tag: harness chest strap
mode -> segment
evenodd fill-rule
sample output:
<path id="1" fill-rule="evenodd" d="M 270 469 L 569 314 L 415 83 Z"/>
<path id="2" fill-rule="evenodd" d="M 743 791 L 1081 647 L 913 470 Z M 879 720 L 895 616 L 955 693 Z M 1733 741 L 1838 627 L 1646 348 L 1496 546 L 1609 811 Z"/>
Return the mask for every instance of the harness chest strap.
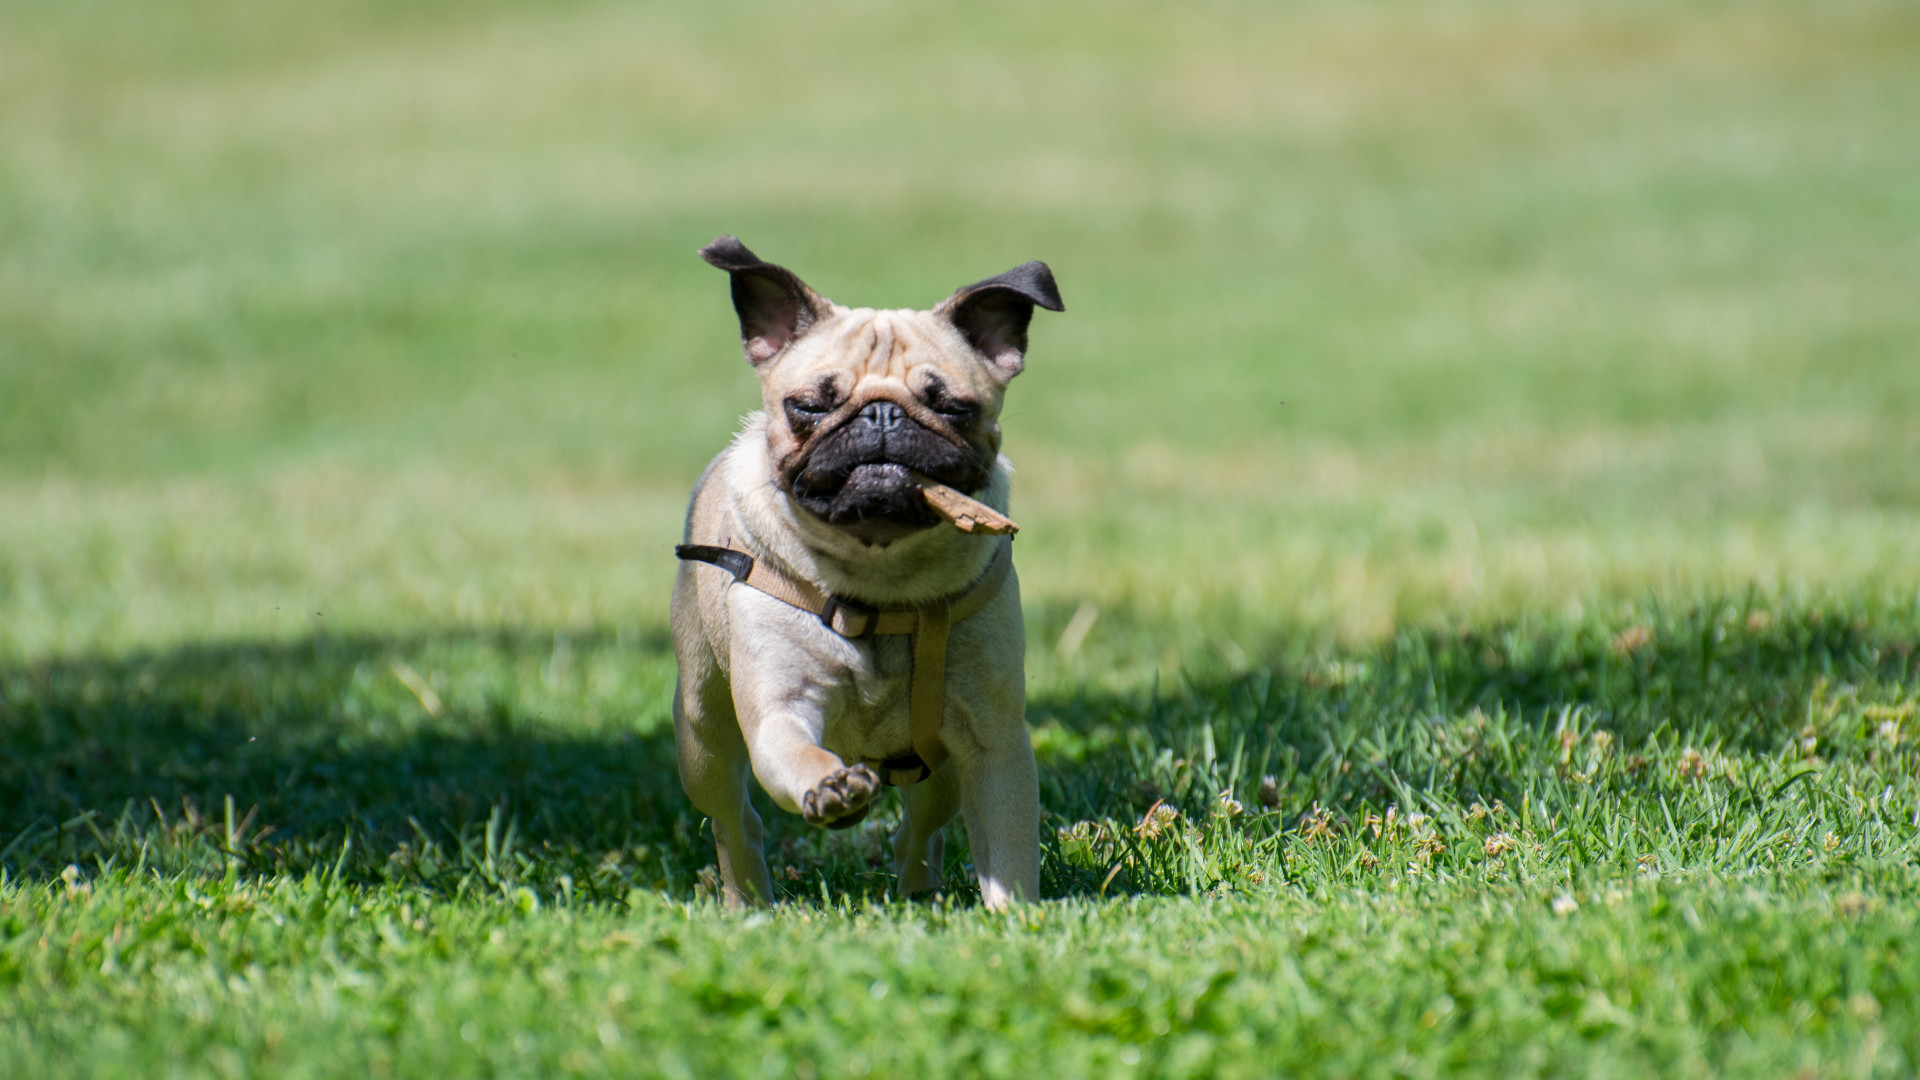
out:
<path id="1" fill-rule="evenodd" d="M 902 787 L 925 778 L 949 756 L 939 734 L 944 711 L 945 655 L 951 624 L 975 614 L 997 594 L 1011 570 L 1010 543 L 1001 545 L 984 574 L 962 594 L 914 606 L 875 608 L 834 597 L 809 582 L 792 577 L 742 551 L 728 547 L 729 537 L 723 535 L 715 545 L 681 544 L 674 549 L 678 559 L 710 563 L 728 571 L 739 582 L 814 615 L 835 632 L 851 640 L 870 635 L 911 635 L 912 665 L 909 689 L 909 719 L 913 753 L 882 761 L 883 780 Z M 904 776 L 917 766 L 919 776 Z"/>

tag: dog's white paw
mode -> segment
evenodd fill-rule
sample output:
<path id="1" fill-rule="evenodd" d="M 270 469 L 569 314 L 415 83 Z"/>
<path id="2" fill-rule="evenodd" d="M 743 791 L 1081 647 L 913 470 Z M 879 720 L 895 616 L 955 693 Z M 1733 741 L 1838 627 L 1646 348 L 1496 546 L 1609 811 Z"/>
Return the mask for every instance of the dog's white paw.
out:
<path id="1" fill-rule="evenodd" d="M 802 816 L 810 824 L 831 829 L 843 829 L 855 825 L 866 816 L 871 802 L 881 787 L 880 779 L 872 769 L 862 763 L 834 771 L 805 794 L 802 800 Z"/>

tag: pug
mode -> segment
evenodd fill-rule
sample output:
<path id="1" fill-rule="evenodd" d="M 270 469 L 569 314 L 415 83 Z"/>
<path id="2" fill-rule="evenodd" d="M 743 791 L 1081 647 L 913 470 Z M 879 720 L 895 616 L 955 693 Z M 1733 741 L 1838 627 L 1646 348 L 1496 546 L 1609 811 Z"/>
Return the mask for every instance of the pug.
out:
<path id="1" fill-rule="evenodd" d="M 746 357 L 759 378 L 763 405 L 705 471 L 691 495 L 670 620 L 678 670 L 674 715 L 680 777 L 692 804 L 711 820 L 724 896 L 729 905 L 766 904 L 775 896 L 763 850 L 763 825 L 748 797 L 749 770 L 776 804 L 817 826 L 842 829 L 863 819 L 885 785 L 901 787 L 905 815 L 891 842 L 899 891 L 905 896 L 942 888 L 943 826 L 963 816 L 983 902 L 992 909 L 1039 897 L 1037 768 L 1024 721 L 1024 633 L 1007 510 L 1011 466 L 1001 454 L 1000 408 L 1007 385 L 1023 368 L 1032 309 L 1065 310 L 1050 270 L 1036 261 L 960 289 L 928 311 L 848 308 L 823 297 L 785 268 L 764 262 L 732 236 L 721 236 L 698 253 L 728 275 Z M 956 499 L 978 513 L 953 514 Z"/>

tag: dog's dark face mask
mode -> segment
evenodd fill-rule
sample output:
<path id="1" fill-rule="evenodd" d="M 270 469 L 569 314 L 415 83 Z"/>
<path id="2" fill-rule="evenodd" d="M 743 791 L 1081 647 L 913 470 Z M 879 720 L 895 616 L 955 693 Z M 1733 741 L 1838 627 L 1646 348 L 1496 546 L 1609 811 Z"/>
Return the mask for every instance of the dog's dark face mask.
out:
<path id="1" fill-rule="evenodd" d="M 761 377 L 774 478 L 799 509 L 869 544 L 883 544 L 940 522 L 919 492 L 917 476 L 972 494 L 988 483 L 1000 447 L 999 408 L 1007 382 L 1022 369 L 1032 308 L 1064 310 L 1047 266 L 1035 262 L 959 290 L 931 311 L 879 311 L 841 307 L 816 294 L 787 270 L 762 262 L 732 237 L 722 237 L 700 254 L 730 273 L 745 351 Z"/>
<path id="2" fill-rule="evenodd" d="M 934 420 L 924 423 L 891 398 L 876 398 L 843 410 L 851 414 L 837 427 L 805 441 L 806 451 L 797 461 L 786 489 L 802 508 L 868 542 L 883 542 L 940 522 L 920 495 L 916 475 L 970 494 L 987 484 L 996 449 L 968 443 L 964 422 Z M 783 405 L 794 427 L 792 414 L 806 415 L 804 410 L 790 401 Z"/>

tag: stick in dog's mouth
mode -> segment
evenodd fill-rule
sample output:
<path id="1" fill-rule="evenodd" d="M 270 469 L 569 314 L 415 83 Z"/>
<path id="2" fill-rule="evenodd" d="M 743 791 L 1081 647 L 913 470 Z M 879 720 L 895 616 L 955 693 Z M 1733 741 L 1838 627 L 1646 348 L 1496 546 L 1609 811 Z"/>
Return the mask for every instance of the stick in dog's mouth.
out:
<path id="1" fill-rule="evenodd" d="M 929 506 L 941 517 L 958 530 L 967 533 L 1006 535 L 1017 533 L 1019 526 L 1009 518 L 990 507 L 952 488 L 915 473 L 914 478 Z"/>

